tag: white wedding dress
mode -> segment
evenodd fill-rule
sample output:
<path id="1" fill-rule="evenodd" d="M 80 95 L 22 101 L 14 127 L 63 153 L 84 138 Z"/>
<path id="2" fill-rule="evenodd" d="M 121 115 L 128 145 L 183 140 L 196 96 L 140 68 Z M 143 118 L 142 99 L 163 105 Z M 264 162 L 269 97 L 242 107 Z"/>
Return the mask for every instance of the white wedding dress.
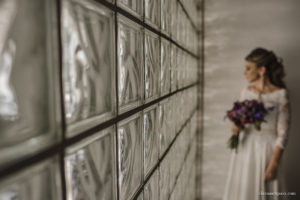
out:
<path id="1" fill-rule="evenodd" d="M 276 179 L 264 183 L 265 171 L 273 153 L 274 148 L 278 146 L 284 149 L 287 144 L 287 140 L 290 118 L 289 100 L 287 90 L 282 88 L 271 93 L 262 94 L 260 95 L 253 91 L 248 89 L 248 87 L 244 87 L 241 92 L 239 100 L 241 101 L 246 99 L 250 100 L 255 99 L 261 99 L 266 107 L 275 106 L 275 109 L 268 114 L 265 118 L 266 122 L 261 123 L 261 131 L 256 131 L 253 125 L 247 125 L 244 131 L 240 132 L 238 152 L 232 151 L 229 167 L 229 171 L 223 195 L 223 200 L 277 200 L 286 198 L 288 196 L 282 196 L 282 192 L 286 192 L 285 180 L 282 174 L 282 167 L 281 163 L 277 169 Z"/>

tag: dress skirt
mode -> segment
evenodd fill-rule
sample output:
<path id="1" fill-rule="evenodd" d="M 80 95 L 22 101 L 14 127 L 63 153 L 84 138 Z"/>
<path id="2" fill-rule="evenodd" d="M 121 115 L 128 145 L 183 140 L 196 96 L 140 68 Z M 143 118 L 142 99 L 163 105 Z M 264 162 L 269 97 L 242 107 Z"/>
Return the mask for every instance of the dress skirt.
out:
<path id="1" fill-rule="evenodd" d="M 238 152 L 232 151 L 230 160 L 228 177 L 227 178 L 223 198 L 223 200 L 279 200 L 285 197 L 277 193 L 285 192 L 285 186 L 284 179 L 282 176 L 282 168 L 280 164 L 277 170 L 276 178 L 270 181 L 266 182 L 264 180 L 265 171 L 273 153 L 275 146 L 276 135 L 274 134 L 275 130 L 266 130 L 260 131 L 252 130 L 251 133 L 240 132 Z"/>

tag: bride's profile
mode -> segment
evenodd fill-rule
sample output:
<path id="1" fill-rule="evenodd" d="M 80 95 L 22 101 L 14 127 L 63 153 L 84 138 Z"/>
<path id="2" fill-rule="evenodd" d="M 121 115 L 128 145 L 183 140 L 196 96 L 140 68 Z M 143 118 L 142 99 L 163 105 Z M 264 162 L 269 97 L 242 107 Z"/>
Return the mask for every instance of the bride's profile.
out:
<path id="1" fill-rule="evenodd" d="M 285 181 L 282 171 L 281 158 L 284 151 L 287 145 L 290 117 L 290 107 L 288 91 L 283 80 L 285 74 L 282 59 L 278 58 L 273 52 L 263 48 L 256 48 L 249 53 L 245 59 L 245 70 L 244 74 L 250 85 L 243 88 L 240 94 L 239 101 L 250 100 L 256 99 L 261 101 L 267 106 L 274 106 L 274 110 L 265 117 L 266 122 L 262 122 L 260 131 L 256 130 L 252 124 L 248 124 L 245 129 L 241 129 L 233 123 L 232 126 L 232 134 L 235 135 L 239 134 L 239 148 L 238 153 L 231 152 L 229 167 L 225 188 L 223 195 L 223 200 L 256 200 L 279 199 L 286 198 L 278 196 L 283 192 L 286 192 Z"/>

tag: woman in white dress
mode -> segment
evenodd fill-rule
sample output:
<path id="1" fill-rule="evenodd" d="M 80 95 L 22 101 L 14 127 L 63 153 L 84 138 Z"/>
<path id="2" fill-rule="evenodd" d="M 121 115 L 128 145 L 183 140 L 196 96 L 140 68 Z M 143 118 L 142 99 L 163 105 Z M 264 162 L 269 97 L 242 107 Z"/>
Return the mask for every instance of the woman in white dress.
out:
<path id="1" fill-rule="evenodd" d="M 244 75 L 249 83 L 254 83 L 249 86 L 244 87 L 240 94 L 240 101 L 247 99 L 255 99 L 263 101 L 266 107 L 275 106 L 275 109 L 268 114 L 265 118 L 267 122 L 261 123 L 261 130 L 257 131 L 253 125 L 247 125 L 245 129 L 241 130 L 233 124 L 232 129 L 233 134 L 240 134 L 239 141 L 238 152 L 232 151 L 231 156 L 228 175 L 223 196 L 223 200 L 276 200 L 288 198 L 283 196 L 283 192 L 287 192 L 282 174 L 282 166 L 280 161 L 284 150 L 287 144 L 287 140 L 290 118 L 290 107 L 287 89 L 283 81 L 284 71 L 281 59 L 277 58 L 273 52 L 262 48 L 255 48 L 245 59 L 245 71 Z"/>

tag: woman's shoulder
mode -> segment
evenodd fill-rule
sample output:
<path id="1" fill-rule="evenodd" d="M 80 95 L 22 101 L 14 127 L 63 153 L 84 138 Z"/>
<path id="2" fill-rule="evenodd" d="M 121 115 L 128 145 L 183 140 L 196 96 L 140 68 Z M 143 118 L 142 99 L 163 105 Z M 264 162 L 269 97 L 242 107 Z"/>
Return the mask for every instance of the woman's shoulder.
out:
<path id="1" fill-rule="evenodd" d="M 288 101 L 289 97 L 289 93 L 287 88 L 281 88 L 280 91 L 281 100 L 286 101 Z"/>
<path id="2" fill-rule="evenodd" d="M 245 99 L 246 97 L 247 99 L 247 95 L 248 87 L 249 86 L 245 85 L 241 87 L 243 88 L 240 90 L 240 94 L 239 99 L 241 101 Z"/>

